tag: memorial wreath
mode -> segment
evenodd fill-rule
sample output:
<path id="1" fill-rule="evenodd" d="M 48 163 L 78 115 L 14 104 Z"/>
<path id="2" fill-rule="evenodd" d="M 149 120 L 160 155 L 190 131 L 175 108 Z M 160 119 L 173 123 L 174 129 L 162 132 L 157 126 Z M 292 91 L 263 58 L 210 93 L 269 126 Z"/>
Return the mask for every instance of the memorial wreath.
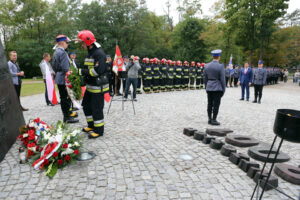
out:
<path id="1" fill-rule="evenodd" d="M 66 166 L 71 163 L 74 163 L 77 156 L 78 156 L 80 148 L 82 144 L 82 140 L 79 134 L 81 130 L 77 129 L 72 129 L 68 126 L 60 121 L 58 121 L 55 127 L 49 125 L 42 121 L 38 118 L 32 120 L 29 120 L 28 124 L 20 129 L 20 133 L 19 138 L 22 142 L 26 149 L 26 156 L 34 168 L 38 170 L 45 170 L 48 177 L 52 178 L 57 172 L 58 168 L 62 168 Z"/>

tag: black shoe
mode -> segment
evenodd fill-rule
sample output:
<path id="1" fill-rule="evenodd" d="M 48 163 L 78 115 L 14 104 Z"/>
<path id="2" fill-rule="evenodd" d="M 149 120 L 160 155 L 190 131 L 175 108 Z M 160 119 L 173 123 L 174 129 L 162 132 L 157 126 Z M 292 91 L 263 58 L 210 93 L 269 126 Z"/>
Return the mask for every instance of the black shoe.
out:
<path id="1" fill-rule="evenodd" d="M 243 98 L 239 99 L 242 101 L 245 99 Z"/>
<path id="2" fill-rule="evenodd" d="M 248 101 L 249 101 L 249 99 L 245 100 Z"/>
<path id="3" fill-rule="evenodd" d="M 134 97 L 133 101 L 137 101 L 136 97 L 135 99 Z"/>
<path id="4" fill-rule="evenodd" d="M 257 103 L 256 99 L 255 101 L 251 102 L 253 103 Z"/>
<path id="5" fill-rule="evenodd" d="M 211 124 L 211 119 L 209 119 L 208 122 L 208 124 Z"/>
<path id="6" fill-rule="evenodd" d="M 54 106 L 54 104 L 50 102 L 51 103 L 47 103 L 47 106 Z"/>
<path id="7" fill-rule="evenodd" d="M 261 104 L 261 101 L 259 99 L 258 104 Z"/>
<path id="8" fill-rule="evenodd" d="M 73 110 L 71 111 L 78 111 L 79 109 L 75 107 L 71 109 Z"/>
<path id="9" fill-rule="evenodd" d="M 64 121 L 66 123 L 78 123 L 79 121 L 80 120 L 73 118 L 75 117 L 67 117 L 69 118 L 64 118 L 63 122 Z"/>
<path id="10" fill-rule="evenodd" d="M 214 125 L 217 126 L 221 124 L 216 120 L 212 119 L 211 121 L 211 125 Z"/>
<path id="11" fill-rule="evenodd" d="M 117 96 L 122 96 L 122 94 L 121 93 L 117 93 Z"/>

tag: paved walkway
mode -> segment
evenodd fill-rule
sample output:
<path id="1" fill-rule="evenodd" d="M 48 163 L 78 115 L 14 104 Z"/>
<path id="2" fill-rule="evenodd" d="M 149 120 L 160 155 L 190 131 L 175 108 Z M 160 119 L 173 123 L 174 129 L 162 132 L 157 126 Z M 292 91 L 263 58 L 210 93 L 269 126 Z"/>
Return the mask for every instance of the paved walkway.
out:
<path id="1" fill-rule="evenodd" d="M 96 158 L 90 162 L 74 164 L 58 172 L 56 176 L 51 180 L 28 165 L 20 165 L 18 157 L 18 143 L 14 145 L 0 165 L 0 199 L 126 199 L 204 199 L 230 199 L 249 200 L 255 184 L 246 174 L 217 151 L 204 144 L 182 134 L 183 127 L 192 127 L 202 131 L 208 128 L 206 112 L 206 92 L 202 91 L 187 91 L 144 95 L 138 95 L 138 100 L 135 104 L 137 115 L 133 115 L 131 102 L 126 102 L 123 113 L 120 102 L 113 102 L 110 114 L 105 116 L 105 136 L 94 140 L 89 140 L 84 135 L 84 148 L 93 151 L 97 154 Z M 276 109 L 281 108 L 300 109 L 300 87 L 289 83 L 265 87 L 262 105 L 239 101 L 240 95 L 240 88 L 228 88 L 222 100 L 218 121 L 222 123 L 221 127 L 233 129 L 234 133 L 252 136 L 266 143 L 271 143 L 274 136 L 273 127 Z M 38 117 L 49 123 L 54 123 L 63 117 L 59 106 L 46 107 L 43 94 L 21 98 L 22 104 L 31 110 L 24 113 L 27 122 L 30 118 Z M 298 166 L 300 162 L 300 144 L 284 142 L 282 151 L 289 154 L 292 159 L 288 163 Z M 300 187 L 289 183 L 279 178 L 279 187 L 294 197 L 298 196 L 300 192 Z M 274 191 L 266 191 L 264 198 L 269 200 L 286 199 Z M 185 161 L 180 158 L 180 154 L 188 154 L 194 158 L 190 161 Z M 80 122 L 79 127 L 85 124 L 83 112 L 79 111 Z M 238 148 L 238 152 L 247 152 L 247 148 Z M 251 88 L 251 100 L 253 100 L 253 88 Z M 105 105 L 105 114 L 109 106 Z"/>

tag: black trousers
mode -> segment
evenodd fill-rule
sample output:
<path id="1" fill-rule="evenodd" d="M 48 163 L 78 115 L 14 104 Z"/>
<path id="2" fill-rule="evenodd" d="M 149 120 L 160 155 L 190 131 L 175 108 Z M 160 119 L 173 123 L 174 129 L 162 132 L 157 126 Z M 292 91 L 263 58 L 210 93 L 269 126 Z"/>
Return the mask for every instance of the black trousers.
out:
<path id="1" fill-rule="evenodd" d="M 14 85 L 17 95 L 17 96 L 20 102 L 20 96 L 21 88 L 21 84 L 19 85 Z"/>
<path id="2" fill-rule="evenodd" d="M 234 86 L 237 86 L 238 80 L 240 78 L 234 78 Z"/>
<path id="3" fill-rule="evenodd" d="M 109 77 L 108 75 L 109 85 L 109 91 L 110 93 L 114 93 L 114 85 L 115 83 L 114 76 L 110 75 Z"/>
<path id="4" fill-rule="evenodd" d="M 259 102 L 260 101 L 262 97 L 263 85 L 254 85 L 255 97 L 255 101 L 257 101 L 257 96 L 259 98 Z"/>
<path id="5" fill-rule="evenodd" d="M 84 96 L 82 104 L 84 113 L 86 117 L 88 125 L 89 128 L 93 128 L 95 133 L 102 134 L 104 133 L 104 116 L 103 112 L 104 104 L 104 94 L 102 93 L 91 93 L 93 92 L 86 91 Z"/>
<path id="6" fill-rule="evenodd" d="M 142 78 L 138 78 L 137 89 L 138 92 L 141 92 Z"/>
<path id="7" fill-rule="evenodd" d="M 225 77 L 226 83 L 226 87 L 228 87 L 228 85 L 229 77 Z"/>
<path id="8" fill-rule="evenodd" d="M 190 88 L 194 88 L 195 78 L 194 77 L 190 77 Z"/>
<path id="9" fill-rule="evenodd" d="M 44 78 L 45 88 L 45 97 L 46 103 L 47 105 L 51 103 L 49 100 L 48 96 L 47 85 L 46 81 Z"/>
<path id="10" fill-rule="evenodd" d="M 63 111 L 64 118 L 68 118 L 70 114 L 71 102 L 71 100 L 68 95 L 67 90 L 65 85 L 58 85 L 59 92 L 60 96 L 61 107 L 62 113 Z"/>
<path id="11" fill-rule="evenodd" d="M 216 119 L 219 111 L 219 107 L 221 102 L 221 97 L 223 96 L 223 92 L 221 91 L 207 91 L 207 98 L 208 100 L 207 111 L 209 119 L 211 119 L 211 115 L 213 114 L 213 119 Z"/>

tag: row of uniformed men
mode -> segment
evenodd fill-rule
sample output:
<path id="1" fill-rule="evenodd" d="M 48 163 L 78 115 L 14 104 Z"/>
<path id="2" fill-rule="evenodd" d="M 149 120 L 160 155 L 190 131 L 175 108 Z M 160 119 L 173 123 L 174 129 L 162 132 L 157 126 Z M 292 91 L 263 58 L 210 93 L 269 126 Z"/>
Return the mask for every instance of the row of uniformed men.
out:
<path id="1" fill-rule="evenodd" d="M 141 65 L 138 75 L 138 79 L 137 94 L 142 92 L 141 88 L 143 84 L 143 91 L 148 94 L 152 92 L 157 93 L 160 91 L 164 92 L 178 90 L 176 91 L 192 89 L 191 90 L 203 88 L 204 87 L 203 78 L 203 72 L 205 63 L 196 63 L 192 60 L 191 64 L 186 60 L 183 64 L 182 61 L 177 61 L 167 60 L 164 58 L 160 60 L 156 58 L 151 59 L 147 58 L 143 58 Z M 140 60 L 136 55 L 135 60 Z"/>

